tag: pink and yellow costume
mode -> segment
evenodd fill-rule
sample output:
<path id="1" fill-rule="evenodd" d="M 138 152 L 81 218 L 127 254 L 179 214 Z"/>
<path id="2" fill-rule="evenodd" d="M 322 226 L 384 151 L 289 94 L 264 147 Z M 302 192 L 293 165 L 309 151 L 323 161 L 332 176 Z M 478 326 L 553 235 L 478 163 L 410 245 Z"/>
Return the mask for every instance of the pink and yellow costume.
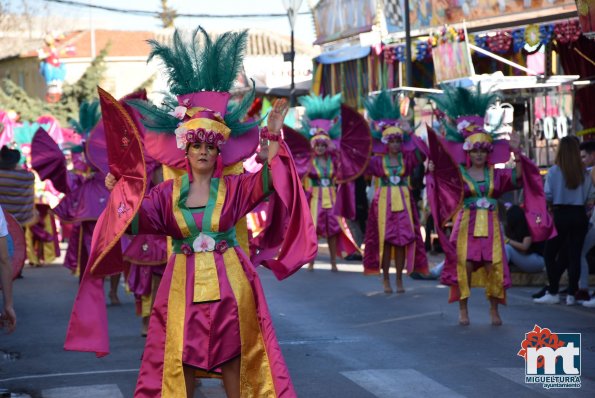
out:
<path id="1" fill-rule="evenodd" d="M 499 219 L 498 198 L 506 192 L 525 186 L 524 197 L 526 206 L 545 211 L 545 199 L 538 183 L 541 179 L 537 168 L 526 158 L 519 153 L 515 153 L 522 166 L 522 181 L 517 181 L 515 169 L 496 169 L 494 164 L 507 162 L 510 158 L 510 148 L 506 139 L 498 139 L 498 132 L 490 133 L 485 130 L 484 116 L 490 103 L 496 98 L 492 95 L 471 94 L 463 88 L 452 89 L 446 88 L 444 96 L 433 98 L 450 119 L 446 124 L 446 141 L 429 129 L 430 157 L 435 165 L 435 171 L 427 175 L 428 196 L 446 258 L 445 265 L 441 277 L 441 282 L 451 287 L 449 301 L 456 301 L 470 297 L 469 282 L 467 278 L 466 265 L 468 261 L 474 265 L 470 285 L 485 287 L 487 298 L 495 298 L 505 305 L 506 299 L 505 291 L 511 284 L 508 265 L 504 249 L 504 237 Z M 484 169 L 483 178 L 476 180 L 466 172 L 470 161 L 468 150 L 481 149 L 488 153 L 487 163 Z M 454 223 L 449 242 L 441 229 L 450 218 Z M 485 264 L 491 264 L 491 272 L 484 268 Z"/>
<path id="2" fill-rule="evenodd" d="M 285 128 L 288 142 L 304 180 L 304 188 L 309 196 L 310 210 L 317 229 L 317 236 L 326 238 L 337 235 L 337 253 L 343 257 L 359 251 L 359 247 L 354 241 L 344 219 L 355 219 L 355 194 L 352 182 L 365 171 L 372 147 L 369 129 L 365 120 L 357 111 L 341 104 L 341 94 L 331 97 L 306 96 L 299 99 L 306 108 L 306 114 L 300 134 L 292 129 Z M 313 147 L 320 142 L 327 146 L 327 152 L 322 156 L 316 156 Z"/>
<path id="3" fill-rule="evenodd" d="M 187 144 L 208 141 L 222 150 L 211 182 L 208 201 L 204 209 L 193 209 L 186 206 L 191 176 L 187 174 L 157 185 L 143 198 L 146 180 L 144 161 L 138 135 L 118 104 L 105 93 L 101 91 L 103 116 L 110 120 L 108 150 L 114 160 L 113 174 L 121 176 L 110 197 L 110 201 L 97 226 L 90 262 L 74 306 L 65 346 L 68 350 L 91 351 L 103 356 L 109 352 L 105 306 L 96 304 L 104 293 L 99 280 L 102 275 L 118 272 L 112 260 L 117 257 L 118 246 L 114 244 L 127 227 L 129 231 L 171 236 L 173 243 L 173 252 L 168 261 L 154 304 L 135 397 L 181 397 L 186 395 L 183 366 L 195 367 L 198 374 L 217 374 L 221 364 L 240 356 L 240 388 L 242 397 L 292 397 L 296 396 L 276 338 L 258 275 L 248 256 L 239 245 L 236 224 L 273 189 L 285 210 L 284 216 L 276 215 L 285 240 L 276 259 L 268 259 L 263 263 L 280 279 L 287 277 L 316 256 L 316 237 L 296 170 L 287 146 L 282 141 L 276 156 L 256 174 L 228 175 L 225 167 L 231 151 L 239 151 L 229 126 L 234 123 L 225 117 L 229 93 L 208 91 L 177 93 L 180 113 L 171 122 L 177 136 L 162 135 L 162 151 L 177 155 L 181 160 Z M 246 40 L 246 32 L 224 34 L 225 39 L 242 48 L 241 42 Z M 192 44 L 181 43 L 177 32 L 173 37 L 177 48 L 187 47 L 192 52 Z M 218 64 L 229 65 L 228 60 L 215 59 Z M 232 63 L 241 66 L 241 55 Z M 195 48 L 194 56 L 201 52 Z M 153 42 L 154 47 L 164 48 Z M 206 40 L 212 40 L 203 32 Z"/>
<path id="4" fill-rule="evenodd" d="M 385 245 L 378 242 L 385 242 L 395 246 L 406 247 L 406 265 L 408 272 L 412 272 L 415 264 L 416 246 L 418 244 L 419 218 L 416 205 L 411 194 L 408 181 L 413 168 L 423 160 L 422 153 L 415 150 L 399 153 L 397 166 L 390 166 L 388 155 L 374 156 L 371 160 L 368 169 L 369 175 L 379 178 L 378 185 L 373 197 L 366 226 L 364 261 L 364 273 L 369 274 L 378 273 Z"/>
<path id="5" fill-rule="evenodd" d="M 419 244 L 421 240 L 418 211 L 409 186 L 409 180 L 414 168 L 423 162 L 427 153 L 427 148 L 424 142 L 413 133 L 408 120 L 401 117 L 399 108 L 394 105 L 388 92 L 381 92 L 378 97 L 367 100 L 366 105 L 371 122 L 371 131 L 378 154 L 371 159 L 366 173 L 375 179 L 376 188 L 369 211 L 366 227 L 364 260 L 364 274 L 379 274 L 386 243 L 405 248 L 405 261 L 406 269 L 410 274 L 416 267 L 418 272 L 427 273 L 427 260 L 423 246 Z M 387 151 L 387 144 L 393 140 L 400 141 L 401 149 L 397 156 L 397 164 L 392 166 Z"/>

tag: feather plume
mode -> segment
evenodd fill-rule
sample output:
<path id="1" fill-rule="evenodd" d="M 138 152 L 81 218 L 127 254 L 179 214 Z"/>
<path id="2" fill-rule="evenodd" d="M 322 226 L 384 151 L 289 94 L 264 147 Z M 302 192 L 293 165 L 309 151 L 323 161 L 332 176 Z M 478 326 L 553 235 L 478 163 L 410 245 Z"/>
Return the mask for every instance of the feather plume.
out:
<path id="1" fill-rule="evenodd" d="M 141 113 L 142 117 L 141 123 L 149 130 L 156 132 L 173 134 L 178 125 L 180 120 L 169 114 L 168 113 L 168 109 L 159 108 L 148 101 L 136 99 L 126 101 L 129 105 L 136 109 Z"/>
<path id="2" fill-rule="evenodd" d="M 450 120 L 442 120 L 446 133 L 445 138 L 450 141 L 462 143 L 465 139 L 463 135 L 458 131 L 455 121 L 460 117 L 465 116 L 477 116 L 484 117 L 489 106 L 499 97 L 495 92 L 481 93 L 481 84 L 478 84 L 474 90 L 461 87 L 454 87 L 446 85 L 441 86 L 443 93 L 429 96 L 435 103 L 438 108 L 447 115 Z M 492 137 L 498 139 L 499 134 Z M 491 132 L 485 132 L 490 134 Z"/>
<path id="3" fill-rule="evenodd" d="M 99 121 L 101 117 L 101 112 L 98 99 L 90 102 L 86 101 L 82 102 L 79 109 L 79 120 L 69 119 L 69 123 L 72 128 L 79 134 L 84 137 L 86 137 L 92 129 L 96 126 Z"/>

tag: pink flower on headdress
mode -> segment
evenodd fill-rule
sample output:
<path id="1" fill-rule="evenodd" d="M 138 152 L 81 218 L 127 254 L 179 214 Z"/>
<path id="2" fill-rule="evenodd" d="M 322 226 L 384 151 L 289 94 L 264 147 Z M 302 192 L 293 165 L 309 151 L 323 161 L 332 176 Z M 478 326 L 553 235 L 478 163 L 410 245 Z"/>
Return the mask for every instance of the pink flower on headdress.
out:
<path id="1" fill-rule="evenodd" d="M 197 141 L 196 138 L 196 134 L 194 130 L 188 130 L 186 133 L 186 142 L 189 143 L 193 143 Z"/>
<path id="2" fill-rule="evenodd" d="M 176 138 L 176 142 L 178 149 L 185 150 L 187 145 L 186 134 L 188 130 L 185 126 L 179 126 L 175 131 Z"/>
<path id="3" fill-rule="evenodd" d="M 203 142 L 204 140 L 205 142 L 205 129 L 202 128 L 198 128 L 196 131 L 196 135 L 197 141 Z"/>
<path id="4" fill-rule="evenodd" d="M 464 151 L 468 151 L 472 150 L 473 146 L 470 141 L 465 141 L 463 145 L 463 149 Z"/>
<path id="5" fill-rule="evenodd" d="M 182 119 L 185 117 L 187 110 L 188 109 L 184 106 L 178 106 L 172 111 L 168 112 L 168 114 L 175 117 L 176 118 L 181 120 Z"/>
<path id="6" fill-rule="evenodd" d="M 461 132 L 462 131 L 466 130 L 472 124 L 467 120 L 463 120 L 457 124 L 457 130 Z"/>

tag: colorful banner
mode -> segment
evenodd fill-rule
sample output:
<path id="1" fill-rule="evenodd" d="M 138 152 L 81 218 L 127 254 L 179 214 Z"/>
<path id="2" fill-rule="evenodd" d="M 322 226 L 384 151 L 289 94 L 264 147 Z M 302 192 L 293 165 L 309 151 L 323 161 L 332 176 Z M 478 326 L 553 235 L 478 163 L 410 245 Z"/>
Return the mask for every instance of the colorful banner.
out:
<path id="1" fill-rule="evenodd" d="M 446 41 L 433 48 L 432 52 L 435 74 L 436 78 L 436 82 L 441 82 L 470 76 L 473 75 L 466 42 L 454 42 Z"/>
<path id="2" fill-rule="evenodd" d="M 374 23 L 376 15 L 376 8 L 377 4 L 376 0 L 322 0 L 312 9 L 313 13 L 317 36 L 317 39 L 314 44 L 320 44 L 332 41 L 370 31 Z"/>
<path id="3" fill-rule="evenodd" d="M 558 14 L 561 6 L 574 6 L 574 0 L 421 0 L 417 1 L 410 1 L 410 22 L 411 30 L 420 30 L 470 21 L 476 22 L 486 19 L 508 15 L 535 12 L 539 11 L 540 15 L 547 14 L 547 8 L 551 9 L 551 15 Z M 387 23 L 387 28 L 390 33 L 404 31 L 403 12 L 403 0 L 384 0 L 384 12 Z M 589 0 L 575 0 L 579 3 L 593 3 Z M 518 19 L 523 19 L 520 15 Z"/>

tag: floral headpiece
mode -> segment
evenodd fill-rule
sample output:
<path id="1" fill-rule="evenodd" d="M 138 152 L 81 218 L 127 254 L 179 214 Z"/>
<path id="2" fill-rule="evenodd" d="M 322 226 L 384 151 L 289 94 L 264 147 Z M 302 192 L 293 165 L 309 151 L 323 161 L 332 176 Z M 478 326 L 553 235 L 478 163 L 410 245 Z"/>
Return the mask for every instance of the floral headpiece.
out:
<path id="1" fill-rule="evenodd" d="M 309 139 L 313 146 L 313 140 L 321 137 L 317 137 L 320 133 L 324 134 L 331 140 L 339 139 L 341 134 L 341 123 L 340 116 L 342 99 L 340 94 L 325 97 L 319 96 L 304 96 L 299 98 L 299 103 L 305 107 L 305 114 L 302 120 L 302 128 L 300 132 L 303 136 Z"/>
<path id="2" fill-rule="evenodd" d="M 379 95 L 365 99 L 364 105 L 368 113 L 368 116 L 371 120 L 370 124 L 372 128 L 371 131 L 373 137 L 379 140 L 385 145 L 394 140 L 401 141 L 409 141 L 410 135 L 413 131 L 409 120 L 401 115 L 400 109 L 399 105 L 394 102 L 388 91 L 382 91 Z"/>
<path id="3" fill-rule="evenodd" d="M 462 157 L 459 161 L 464 160 L 467 152 L 476 149 L 481 149 L 491 153 L 489 159 L 491 163 L 499 163 L 506 162 L 510 155 L 507 140 L 502 139 L 499 129 L 500 125 L 496 126 L 486 127 L 485 117 L 489 107 L 496 101 L 497 97 L 495 93 L 482 93 L 480 84 L 473 90 L 461 87 L 442 85 L 443 93 L 438 95 L 431 95 L 430 98 L 435 102 L 443 117 L 441 121 L 446 131 L 445 137 L 451 149 L 451 154 L 457 158 Z"/>
<path id="4" fill-rule="evenodd" d="M 483 126 L 485 118 L 477 116 L 462 116 L 457 119 L 457 130 L 465 139 L 463 146 L 463 151 L 470 151 L 476 149 L 487 150 L 485 151 L 490 152 L 494 149 L 492 144 L 493 140 L 491 134 L 486 133 Z"/>
<path id="5" fill-rule="evenodd" d="M 213 145 L 220 149 L 229 137 L 230 129 L 226 126 L 220 113 L 201 107 L 188 108 L 185 106 L 178 106 L 170 113 L 184 122 L 175 130 L 177 148 L 185 151 L 189 144 L 205 142 L 210 145 Z M 185 103 L 190 106 L 188 98 Z"/>

